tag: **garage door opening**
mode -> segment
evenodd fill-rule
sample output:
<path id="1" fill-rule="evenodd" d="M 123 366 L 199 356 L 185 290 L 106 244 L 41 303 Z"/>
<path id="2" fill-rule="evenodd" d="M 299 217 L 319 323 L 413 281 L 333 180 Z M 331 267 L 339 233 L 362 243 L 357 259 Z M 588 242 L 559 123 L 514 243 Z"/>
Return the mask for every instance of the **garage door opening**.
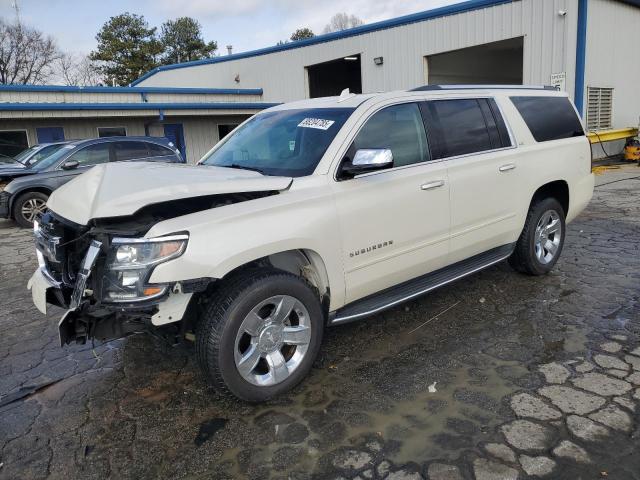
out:
<path id="1" fill-rule="evenodd" d="M 429 56 L 425 57 L 426 63 L 427 83 L 444 85 L 449 84 L 507 84 L 518 85 L 523 83 L 523 37 L 510 39 Z"/>
<path id="2" fill-rule="evenodd" d="M 351 93 L 362 93 L 361 62 L 360 54 L 358 54 L 306 67 L 308 80 L 310 98 L 313 98 L 338 95 L 347 87 Z"/>

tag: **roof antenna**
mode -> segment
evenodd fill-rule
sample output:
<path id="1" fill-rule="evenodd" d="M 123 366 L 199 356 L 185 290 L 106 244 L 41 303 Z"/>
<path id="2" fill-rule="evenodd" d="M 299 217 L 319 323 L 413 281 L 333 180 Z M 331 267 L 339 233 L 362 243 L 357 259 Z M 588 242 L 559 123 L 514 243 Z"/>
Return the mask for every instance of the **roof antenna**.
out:
<path id="1" fill-rule="evenodd" d="M 345 88 L 340 94 L 339 99 L 338 97 L 338 102 L 341 102 L 349 98 L 355 94 L 351 94 L 349 88 Z"/>

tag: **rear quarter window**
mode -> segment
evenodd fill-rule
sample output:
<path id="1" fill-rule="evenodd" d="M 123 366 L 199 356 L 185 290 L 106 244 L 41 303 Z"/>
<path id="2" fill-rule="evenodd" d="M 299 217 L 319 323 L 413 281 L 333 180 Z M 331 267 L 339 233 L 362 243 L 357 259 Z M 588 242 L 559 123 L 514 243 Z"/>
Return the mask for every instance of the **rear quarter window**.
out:
<path id="1" fill-rule="evenodd" d="M 532 97 L 519 96 L 510 98 L 529 128 L 536 142 L 543 142 L 580 136 L 584 136 L 584 130 L 575 110 L 567 97 Z"/>

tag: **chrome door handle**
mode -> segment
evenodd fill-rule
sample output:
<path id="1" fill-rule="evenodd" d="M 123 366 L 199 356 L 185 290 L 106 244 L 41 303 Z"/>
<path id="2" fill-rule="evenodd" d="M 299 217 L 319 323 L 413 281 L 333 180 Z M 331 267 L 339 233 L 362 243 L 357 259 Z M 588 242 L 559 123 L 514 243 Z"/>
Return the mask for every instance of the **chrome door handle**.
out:
<path id="1" fill-rule="evenodd" d="M 439 181 L 434 181 L 426 183 L 421 185 L 421 190 L 429 190 L 444 186 L 445 183 L 444 180 L 437 180 Z"/>
<path id="2" fill-rule="evenodd" d="M 504 172 L 515 169 L 516 167 L 517 166 L 513 163 L 509 163 L 511 164 L 506 164 L 499 167 L 499 171 L 502 172 Z"/>

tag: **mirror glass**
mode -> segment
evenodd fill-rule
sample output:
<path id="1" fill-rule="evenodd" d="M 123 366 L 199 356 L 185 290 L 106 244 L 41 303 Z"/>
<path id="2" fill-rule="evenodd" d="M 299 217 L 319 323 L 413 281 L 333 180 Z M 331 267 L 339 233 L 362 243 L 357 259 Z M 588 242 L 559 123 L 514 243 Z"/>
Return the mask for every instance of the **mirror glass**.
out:
<path id="1" fill-rule="evenodd" d="M 365 167 L 382 168 L 386 166 L 391 166 L 393 163 L 393 156 L 390 149 L 360 149 L 356 151 L 351 164 L 355 167 Z"/>

